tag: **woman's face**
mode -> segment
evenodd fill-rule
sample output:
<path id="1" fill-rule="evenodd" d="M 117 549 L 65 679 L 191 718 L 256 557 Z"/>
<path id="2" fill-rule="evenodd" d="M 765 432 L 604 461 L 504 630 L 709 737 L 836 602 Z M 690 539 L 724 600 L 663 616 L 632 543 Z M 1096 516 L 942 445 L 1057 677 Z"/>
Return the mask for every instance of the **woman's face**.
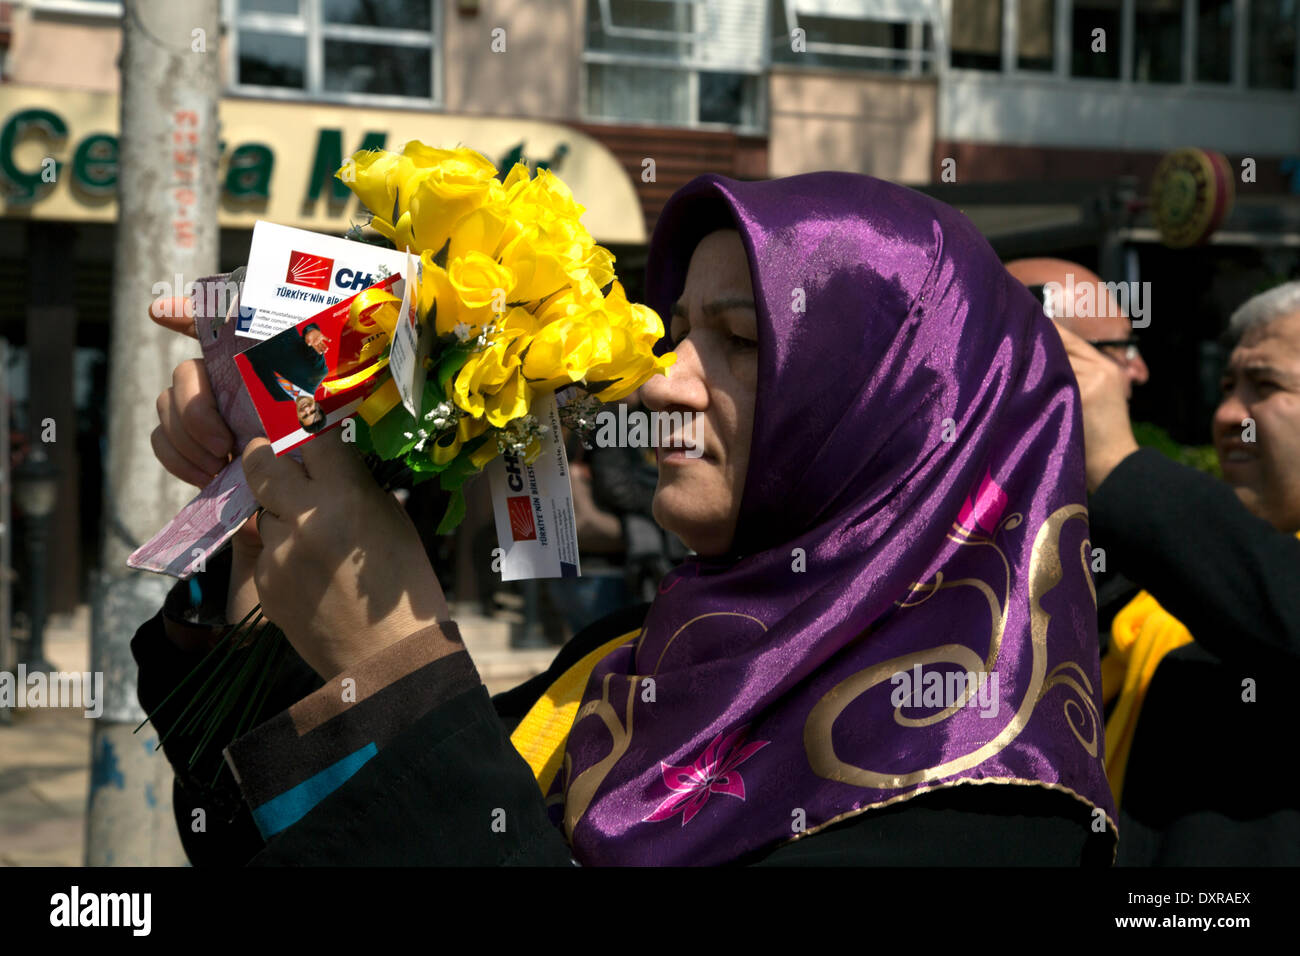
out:
<path id="1" fill-rule="evenodd" d="M 694 423 L 694 434 L 688 429 L 684 439 L 703 454 L 688 458 L 677 434 L 658 449 L 659 475 L 653 506 L 655 519 L 700 555 L 721 555 L 730 548 L 735 533 L 749 461 L 758 370 L 757 319 L 748 262 L 738 231 L 720 230 L 704 238 L 694 251 L 682 295 L 673 308 L 668 330 L 678 359 L 665 376 L 656 375 L 640 390 L 645 404 L 653 411 L 679 413 Z"/>

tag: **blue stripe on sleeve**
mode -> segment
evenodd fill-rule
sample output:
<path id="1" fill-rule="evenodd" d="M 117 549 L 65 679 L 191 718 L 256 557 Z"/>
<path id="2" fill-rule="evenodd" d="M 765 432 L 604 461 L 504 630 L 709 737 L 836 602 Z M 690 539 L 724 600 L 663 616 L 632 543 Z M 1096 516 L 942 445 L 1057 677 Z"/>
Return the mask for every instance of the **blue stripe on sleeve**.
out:
<path id="1" fill-rule="evenodd" d="M 267 839 L 297 822 L 330 794 L 341 786 L 367 762 L 377 754 L 377 746 L 371 742 L 285 792 L 267 801 L 253 810 L 253 818 L 263 837 Z"/>

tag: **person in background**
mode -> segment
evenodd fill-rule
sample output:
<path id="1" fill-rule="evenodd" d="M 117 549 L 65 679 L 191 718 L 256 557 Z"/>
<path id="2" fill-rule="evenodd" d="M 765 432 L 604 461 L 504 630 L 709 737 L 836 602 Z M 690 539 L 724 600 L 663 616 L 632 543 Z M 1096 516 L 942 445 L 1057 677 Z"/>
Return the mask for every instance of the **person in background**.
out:
<path id="1" fill-rule="evenodd" d="M 1097 274 L 1079 263 L 1055 258 L 1025 258 L 1006 263 L 1007 270 L 1030 290 L 1049 316 L 1111 360 L 1122 370 L 1125 401 L 1131 401 L 1133 388 L 1149 381 L 1149 370 L 1141 354 L 1129 318 L 1114 300 Z M 1131 601 L 1141 589 L 1126 577 L 1100 564 L 1094 574 L 1097 596 L 1099 633 L 1103 654 L 1108 649 L 1111 627 L 1116 614 Z M 1105 316 L 1085 314 L 1104 311 L 1087 304 L 1101 302 L 1103 295 L 1108 303 Z M 1059 301 L 1069 288 L 1073 290 L 1074 302 Z M 1093 545 L 1105 553 L 1105 543 L 1094 540 Z M 1052 288 L 1053 283 L 1060 287 L 1059 292 Z"/>
<path id="2" fill-rule="evenodd" d="M 1300 794 L 1276 772 L 1289 758 L 1297 721 L 1292 703 L 1300 668 L 1300 415 L 1300 282 L 1290 282 L 1249 300 L 1229 319 L 1231 353 L 1223 379 L 1223 397 L 1211 425 L 1225 481 L 1173 462 L 1154 449 L 1138 449 L 1128 418 L 1126 371 L 1071 330 L 1059 326 L 1082 395 L 1091 534 L 1107 543 L 1107 561 L 1145 588 L 1114 620 L 1112 646 L 1102 662 L 1103 685 L 1110 702 L 1105 738 L 1108 778 L 1120 809 L 1119 863 L 1134 865 L 1300 865 Z"/>
<path id="3" fill-rule="evenodd" d="M 317 325 L 313 323 L 305 327 L 300 334 L 295 329 L 287 329 L 246 352 L 249 364 L 274 401 L 294 401 L 299 424 L 308 432 L 315 433 L 325 428 L 326 416 L 314 398 L 314 393 L 329 372 L 325 356 L 330 342 Z"/>

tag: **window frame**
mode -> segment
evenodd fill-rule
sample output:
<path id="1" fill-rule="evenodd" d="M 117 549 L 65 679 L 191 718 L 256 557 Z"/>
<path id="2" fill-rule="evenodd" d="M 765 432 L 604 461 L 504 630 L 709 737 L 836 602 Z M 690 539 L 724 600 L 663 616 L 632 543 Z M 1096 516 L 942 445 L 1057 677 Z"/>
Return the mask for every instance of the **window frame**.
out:
<path id="1" fill-rule="evenodd" d="M 38 13 L 68 14 L 80 16 L 89 16 L 120 19 L 124 12 L 123 4 L 118 0 L 105 0 L 101 3 L 94 0 L 27 0 L 26 6 Z"/>
<path id="2" fill-rule="evenodd" d="M 416 109 L 441 108 L 444 102 L 442 40 L 446 4 L 441 0 L 424 0 L 430 4 L 431 29 L 427 31 L 345 24 L 324 23 L 322 0 L 299 0 L 299 15 L 240 11 L 239 0 L 223 0 L 223 22 L 228 24 L 226 59 L 227 77 L 226 94 L 232 97 L 334 103 L 342 105 Z M 331 91 L 325 90 L 325 43 L 329 40 L 349 40 L 430 50 L 430 97 Z M 303 89 L 238 83 L 239 34 L 242 30 L 306 37 L 306 55 Z"/>
<path id="3" fill-rule="evenodd" d="M 624 126 L 632 125 L 655 128 L 729 132 L 744 136 L 766 135 L 768 115 L 768 92 L 766 80 L 772 65 L 765 41 L 754 68 L 721 69 L 715 64 L 701 64 L 691 56 L 676 59 L 621 51 L 593 50 L 588 47 L 586 36 L 588 11 L 585 2 L 599 3 L 603 26 L 605 12 L 610 9 L 610 0 L 585 0 L 583 7 L 583 47 L 579 68 L 579 116 L 582 122 L 595 125 Z M 689 122 L 665 122 L 657 120 L 593 115 L 589 94 L 591 79 L 590 68 L 593 64 L 599 66 L 623 66 L 665 70 L 688 74 Z M 751 77 L 754 87 L 754 125 L 700 121 L 700 73 L 719 72 Z M 770 31 L 769 2 L 760 0 L 763 22 L 760 35 L 766 37 Z M 613 36 L 635 33 L 660 34 L 667 32 L 637 28 L 620 28 Z M 680 5 L 707 6 L 710 0 L 676 0 Z M 693 41 L 703 33 L 679 34 L 683 39 Z"/>
<path id="4" fill-rule="evenodd" d="M 1001 81 L 1031 81 L 1052 86 L 1069 86 L 1131 95 L 1135 92 L 1162 92 L 1169 95 L 1192 97 L 1200 95 L 1247 94 L 1254 98 L 1271 98 L 1277 102 L 1300 99 L 1300 23 L 1296 31 L 1295 81 L 1292 89 L 1280 90 L 1247 86 L 1250 0 L 1233 0 L 1230 81 L 1225 83 L 1202 81 L 1195 79 L 1199 0 L 1184 0 L 1182 22 L 1182 64 L 1180 80 L 1173 82 L 1149 82 L 1134 80 L 1136 0 L 1121 0 L 1120 76 L 1114 79 L 1071 76 L 1072 57 L 1070 25 L 1073 13 L 1074 0 L 1054 0 L 1054 68 L 1051 72 L 1019 68 L 1015 45 L 1018 35 L 1019 0 L 1004 0 L 1002 66 L 1001 70 L 984 70 L 951 66 L 950 55 L 940 63 L 941 72 L 966 80 Z M 952 0 L 941 0 L 944 30 L 951 30 Z"/>

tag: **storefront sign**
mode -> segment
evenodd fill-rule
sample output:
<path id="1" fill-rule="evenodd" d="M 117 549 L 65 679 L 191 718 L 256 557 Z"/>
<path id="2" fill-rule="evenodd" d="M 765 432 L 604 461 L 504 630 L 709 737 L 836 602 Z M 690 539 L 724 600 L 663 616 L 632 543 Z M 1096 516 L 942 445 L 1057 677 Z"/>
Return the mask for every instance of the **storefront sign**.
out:
<path id="1" fill-rule="evenodd" d="M 394 148 L 414 138 L 435 146 L 467 145 L 482 152 L 504 170 L 523 154 L 531 166 L 554 166 L 587 210 L 583 220 L 596 239 L 604 243 L 644 243 L 646 238 L 640 203 L 631 180 L 608 148 L 582 133 L 558 124 L 529 120 L 226 98 L 220 105 L 222 191 L 218 222 L 225 228 L 250 228 L 258 218 L 321 232 L 343 232 L 363 211 L 334 172 L 355 149 Z M 118 96 L 111 94 L 7 86 L 0 87 L 0 211 L 4 216 L 65 221 L 114 221 L 116 217 Z"/>

